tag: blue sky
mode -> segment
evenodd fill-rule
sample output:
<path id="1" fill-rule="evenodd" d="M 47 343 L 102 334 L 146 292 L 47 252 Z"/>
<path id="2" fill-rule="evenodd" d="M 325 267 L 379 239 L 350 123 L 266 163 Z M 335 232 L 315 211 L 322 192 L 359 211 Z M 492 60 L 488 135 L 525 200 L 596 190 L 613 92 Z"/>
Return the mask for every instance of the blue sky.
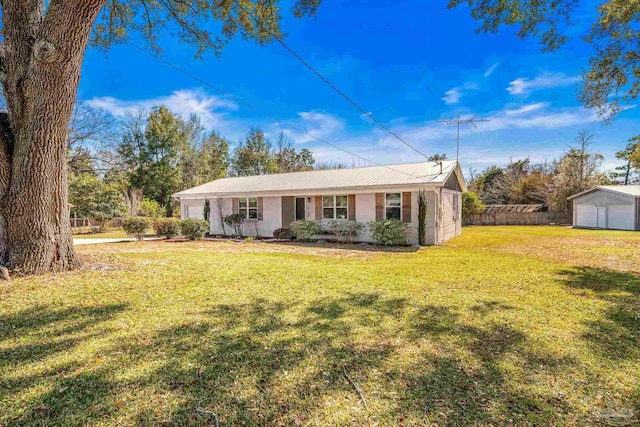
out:
<path id="1" fill-rule="evenodd" d="M 600 125 L 594 112 L 583 109 L 576 99 L 581 69 L 586 66 L 590 49 L 577 38 L 554 54 L 542 54 L 536 41 L 518 39 L 511 28 L 503 28 L 499 34 L 475 34 L 478 25 L 465 8 L 447 10 L 446 1 L 400 0 L 325 0 L 315 18 L 299 20 L 292 17 L 284 5 L 282 26 L 287 35 L 285 42 L 306 60 L 383 123 L 425 154 L 446 152 L 450 158 L 455 158 L 455 126 L 443 126 L 435 120 L 475 115 L 492 121 L 461 130 L 461 164 L 466 171 L 529 156 L 536 163 L 560 157 L 581 129 L 591 129 L 595 135 L 594 149 L 605 154 L 607 170 L 619 163 L 614 156 L 637 131 L 638 109 L 626 109 L 611 126 Z M 310 148 L 320 161 L 341 161 L 363 165 L 359 160 L 287 128 L 281 120 L 379 163 L 420 161 L 420 157 L 372 123 L 277 44 L 262 46 L 236 37 L 218 58 L 210 51 L 201 59 L 194 59 L 192 48 L 167 37 L 162 40 L 163 57 L 225 91 L 215 91 L 127 45 L 119 45 L 106 52 L 92 49 L 87 53 L 78 96 L 121 117 L 129 109 L 163 104 L 183 115 L 198 112 L 207 128 L 215 129 L 234 142 L 256 125 L 273 137 L 283 130 L 299 148 Z M 580 10 L 570 32 L 576 36 L 586 29 L 595 7 L 592 3 Z M 265 111 L 268 115 L 245 107 L 238 99 Z"/>

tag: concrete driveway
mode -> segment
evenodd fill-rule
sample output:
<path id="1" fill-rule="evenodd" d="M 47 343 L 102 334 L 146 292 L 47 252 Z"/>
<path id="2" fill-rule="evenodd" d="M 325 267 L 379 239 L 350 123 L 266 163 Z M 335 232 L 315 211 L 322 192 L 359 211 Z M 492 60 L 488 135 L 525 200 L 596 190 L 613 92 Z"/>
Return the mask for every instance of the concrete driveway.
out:
<path id="1" fill-rule="evenodd" d="M 74 245 L 96 244 L 103 243 L 113 243 L 122 242 L 135 241 L 135 238 L 74 238 L 73 241 Z"/>

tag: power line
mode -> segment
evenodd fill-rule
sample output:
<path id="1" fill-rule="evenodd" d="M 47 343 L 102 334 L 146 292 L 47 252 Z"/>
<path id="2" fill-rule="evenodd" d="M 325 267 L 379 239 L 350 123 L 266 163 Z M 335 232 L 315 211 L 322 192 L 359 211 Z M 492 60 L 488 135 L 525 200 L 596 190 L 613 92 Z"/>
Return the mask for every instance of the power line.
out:
<path id="1" fill-rule="evenodd" d="M 384 167 L 395 172 L 415 178 L 421 178 L 421 177 L 401 171 L 397 170 L 386 165 L 381 164 L 340 147 L 335 144 L 317 136 L 307 132 L 289 123 L 258 108 L 236 96 L 227 92 L 192 73 L 176 65 L 156 54 L 138 46 L 130 42 L 125 42 L 141 52 L 170 67 L 191 78 L 225 96 L 233 98 L 243 105 L 275 121 L 284 126 L 336 149 L 346 153 L 363 161 L 377 166 Z"/>
<path id="2" fill-rule="evenodd" d="M 456 160 L 458 160 L 459 156 L 460 127 L 461 124 L 470 124 L 477 128 L 475 123 L 480 122 L 488 122 L 491 120 L 483 119 L 476 119 L 477 115 L 474 116 L 470 119 L 460 119 L 460 116 L 458 114 L 457 119 L 451 120 L 437 120 L 437 122 L 450 125 L 454 124 L 457 125 L 456 149 Z"/>
<path id="3" fill-rule="evenodd" d="M 265 30 L 286 50 L 320 79 L 352 105 L 364 115 L 388 133 L 418 154 L 428 159 L 428 157 L 410 144 L 377 119 L 373 117 L 372 113 L 363 108 L 355 101 L 337 87 L 307 62 L 291 48 L 279 37 L 275 34 L 266 26 L 253 14 L 238 2 L 235 3 L 244 11 L 259 25 Z"/>

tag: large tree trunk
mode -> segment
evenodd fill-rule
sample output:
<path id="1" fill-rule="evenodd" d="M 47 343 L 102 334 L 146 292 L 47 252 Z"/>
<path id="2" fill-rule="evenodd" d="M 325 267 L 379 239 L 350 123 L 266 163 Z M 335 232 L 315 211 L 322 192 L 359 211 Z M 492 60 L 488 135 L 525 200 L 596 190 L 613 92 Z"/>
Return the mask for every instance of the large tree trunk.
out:
<path id="1" fill-rule="evenodd" d="M 67 186 L 67 130 L 76 96 L 82 63 L 92 26 L 105 0 L 52 0 L 46 12 L 41 0 L 2 0 L 5 45 L 0 53 L 3 69 L 2 78 L 8 109 L 11 137 L 4 142 L 0 139 L 0 255 L 5 241 L 4 257 L 10 269 L 19 274 L 38 274 L 75 268 L 79 263 L 73 247 L 69 217 Z"/>

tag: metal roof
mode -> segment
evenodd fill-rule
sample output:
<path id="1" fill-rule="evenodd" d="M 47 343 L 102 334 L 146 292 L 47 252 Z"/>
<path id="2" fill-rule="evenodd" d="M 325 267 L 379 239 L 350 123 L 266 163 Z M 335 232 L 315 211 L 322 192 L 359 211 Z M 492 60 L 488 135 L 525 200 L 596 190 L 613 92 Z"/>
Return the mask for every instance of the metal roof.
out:
<path id="1" fill-rule="evenodd" d="M 569 200 L 574 198 L 593 191 L 598 190 L 608 191 L 617 193 L 629 195 L 640 199 L 640 185 L 600 185 L 587 190 L 568 197 Z"/>
<path id="2" fill-rule="evenodd" d="M 442 161 L 442 170 L 439 162 L 424 162 L 346 169 L 311 171 L 254 176 L 223 178 L 189 189 L 173 194 L 176 198 L 203 195 L 216 196 L 281 192 L 359 189 L 369 187 L 433 185 L 443 185 L 447 179 L 457 168 L 459 177 L 462 181 L 461 185 L 464 189 L 464 180 L 456 160 Z"/>

